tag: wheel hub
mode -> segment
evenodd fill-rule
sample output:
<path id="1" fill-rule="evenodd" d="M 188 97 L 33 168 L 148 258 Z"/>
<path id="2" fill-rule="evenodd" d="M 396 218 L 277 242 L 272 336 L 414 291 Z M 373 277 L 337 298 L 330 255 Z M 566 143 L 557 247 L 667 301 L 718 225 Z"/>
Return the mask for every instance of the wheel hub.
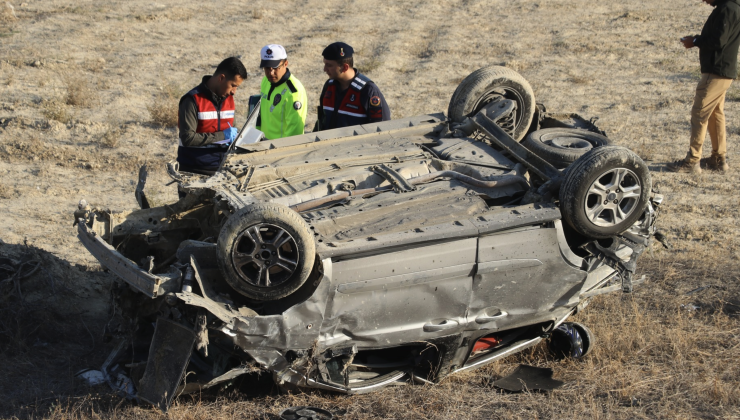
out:
<path id="1" fill-rule="evenodd" d="M 611 227 L 624 221 L 636 210 L 641 195 L 642 189 L 639 179 L 633 171 L 625 168 L 616 168 L 604 173 L 592 183 L 588 190 L 585 205 L 586 216 L 593 224 L 603 227 Z"/>
<path id="2" fill-rule="evenodd" d="M 577 138 L 571 137 L 554 137 L 549 142 L 552 146 L 564 149 L 574 149 L 589 150 L 593 148 L 593 145 L 588 141 L 584 139 Z"/>
<path id="3" fill-rule="evenodd" d="M 496 109 L 506 100 L 512 101 L 514 106 L 513 109 L 507 109 L 506 114 L 498 117 L 498 120 L 491 117 L 491 115 L 486 115 L 490 118 L 505 130 L 509 135 L 513 136 L 516 129 L 521 123 L 523 118 L 522 112 L 524 100 L 518 91 L 510 88 L 502 87 L 489 92 L 482 96 L 474 106 L 474 111 L 471 116 L 493 103 Z"/>
<path id="4" fill-rule="evenodd" d="M 231 262 L 239 277 L 248 284 L 259 287 L 274 287 L 288 280 L 293 274 L 297 268 L 299 257 L 298 250 L 295 240 L 284 228 L 271 224 L 264 223 L 251 226 L 242 231 L 235 240 L 231 255 Z"/>

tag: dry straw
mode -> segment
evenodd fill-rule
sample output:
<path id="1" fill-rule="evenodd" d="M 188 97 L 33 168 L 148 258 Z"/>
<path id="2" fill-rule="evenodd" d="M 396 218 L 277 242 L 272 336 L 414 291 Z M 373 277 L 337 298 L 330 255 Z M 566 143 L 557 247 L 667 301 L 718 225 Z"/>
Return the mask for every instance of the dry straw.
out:
<path id="1" fill-rule="evenodd" d="M 173 128 L 177 126 L 178 120 L 178 105 L 180 97 L 184 94 L 184 90 L 177 83 L 171 82 L 159 88 L 160 92 L 155 96 L 154 100 L 151 104 L 147 105 L 147 109 L 150 115 L 152 123 L 167 128 Z"/>

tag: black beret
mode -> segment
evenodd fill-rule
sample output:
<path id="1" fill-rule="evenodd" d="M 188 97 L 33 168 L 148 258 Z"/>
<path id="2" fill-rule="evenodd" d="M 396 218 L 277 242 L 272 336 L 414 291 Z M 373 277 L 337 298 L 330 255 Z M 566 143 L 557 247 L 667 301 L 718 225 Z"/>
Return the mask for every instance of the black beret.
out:
<path id="1" fill-rule="evenodd" d="M 323 57 L 328 60 L 340 60 L 352 57 L 354 52 L 353 48 L 349 45 L 345 43 L 341 42 L 335 42 L 326 47 L 322 53 Z"/>

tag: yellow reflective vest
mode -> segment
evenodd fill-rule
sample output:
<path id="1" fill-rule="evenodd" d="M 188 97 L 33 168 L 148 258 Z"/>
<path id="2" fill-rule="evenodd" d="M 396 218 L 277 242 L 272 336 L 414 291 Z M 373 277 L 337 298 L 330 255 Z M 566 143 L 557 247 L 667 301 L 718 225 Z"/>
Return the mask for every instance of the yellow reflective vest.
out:
<path id="1" fill-rule="evenodd" d="M 256 127 L 265 134 L 265 138 L 269 140 L 303 134 L 307 111 L 307 97 L 305 89 L 300 81 L 290 74 L 285 81 L 277 85 L 273 86 L 265 76 L 262 80 L 260 91 L 261 96 L 260 117 Z"/>

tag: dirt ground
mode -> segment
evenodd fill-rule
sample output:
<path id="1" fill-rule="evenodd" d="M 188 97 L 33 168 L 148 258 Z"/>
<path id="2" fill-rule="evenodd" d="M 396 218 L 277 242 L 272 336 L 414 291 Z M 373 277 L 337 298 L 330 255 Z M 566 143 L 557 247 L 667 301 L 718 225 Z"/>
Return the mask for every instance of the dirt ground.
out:
<path id="1" fill-rule="evenodd" d="M 286 46 L 292 73 L 304 83 L 311 102 L 307 126 L 313 127 L 317 97 L 324 80 L 320 51 L 330 42 L 341 40 L 356 46 L 356 66 L 379 84 L 396 118 L 444 110 L 459 81 L 484 65 L 499 64 L 518 70 L 532 84 L 537 100 L 553 110 L 600 118 L 597 123 L 616 144 L 630 147 L 649 163 L 656 189 L 667 196 L 658 225 L 672 243 L 672 249 L 657 248 L 641 257 L 640 270 L 650 280 L 633 294 L 599 297 L 577 319 L 593 328 L 600 346 L 582 362 L 554 361 L 542 346 L 474 372 L 451 377 L 435 387 L 409 386 L 351 398 L 323 393 L 280 395 L 263 375 L 227 391 L 178 398 L 169 418 L 270 418 L 291 405 L 312 405 L 330 409 L 342 419 L 379 418 L 740 418 L 740 261 L 738 172 L 740 121 L 740 84 L 730 87 L 726 105 L 730 174 L 666 174 L 665 163 L 684 156 L 688 145 L 689 113 L 699 72 L 697 49 L 686 51 L 677 39 L 699 32 L 711 8 L 699 0 L 597 2 L 581 0 L 397 0 L 393 2 L 364 0 L 271 0 L 196 2 L 14 0 L 0 3 L 0 273 L 20 281 L 0 283 L 0 348 L 3 370 L 0 376 L 0 416 L 7 418 L 161 418 L 156 410 L 120 399 L 104 387 L 90 389 L 72 377 L 80 368 L 99 368 L 112 345 L 104 331 L 111 278 L 77 241 L 71 215 L 81 197 L 95 206 L 123 209 L 136 207 L 133 191 L 139 165 L 150 163 L 149 195 L 155 205 L 176 200 L 176 191 L 162 169 L 176 154 L 177 132 L 170 125 L 176 100 L 227 56 L 241 56 L 251 76 L 237 92 L 237 127 L 244 122 L 246 98 L 260 89 L 259 48 L 271 42 Z M 504 394 L 490 384 L 521 363 L 551 367 L 566 386 L 549 394 Z"/>

